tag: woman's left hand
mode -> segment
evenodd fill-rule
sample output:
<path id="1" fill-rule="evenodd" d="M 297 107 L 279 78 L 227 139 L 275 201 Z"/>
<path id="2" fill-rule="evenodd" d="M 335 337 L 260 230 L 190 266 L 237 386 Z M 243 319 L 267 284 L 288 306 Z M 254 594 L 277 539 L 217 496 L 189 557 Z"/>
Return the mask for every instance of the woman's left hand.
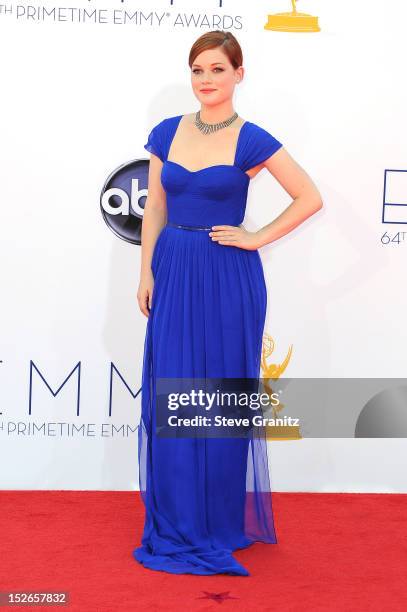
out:
<path id="1" fill-rule="evenodd" d="M 248 232 L 243 226 L 221 225 L 212 226 L 212 231 L 208 233 L 212 240 L 217 242 L 219 244 L 233 246 L 249 250 L 256 250 L 258 247 L 258 237 L 256 232 Z"/>

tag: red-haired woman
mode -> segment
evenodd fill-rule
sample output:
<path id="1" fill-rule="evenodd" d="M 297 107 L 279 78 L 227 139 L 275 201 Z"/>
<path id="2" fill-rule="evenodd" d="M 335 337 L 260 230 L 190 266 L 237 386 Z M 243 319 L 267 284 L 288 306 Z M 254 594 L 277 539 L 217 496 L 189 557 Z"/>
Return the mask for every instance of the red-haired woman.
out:
<path id="1" fill-rule="evenodd" d="M 156 429 L 156 379 L 254 379 L 259 377 L 261 347 L 266 313 L 267 295 L 259 248 L 283 236 L 321 208 L 321 197 L 311 179 L 270 132 L 250 121 L 242 119 L 234 110 L 232 100 L 235 86 L 243 79 L 244 72 L 241 46 L 231 33 L 212 31 L 201 36 L 192 47 L 189 58 L 193 91 L 200 104 L 199 112 L 165 118 L 151 129 L 145 148 L 151 153 L 147 198 L 143 218 L 141 277 L 137 296 L 141 311 L 148 317 L 144 351 L 142 386 L 142 410 L 139 432 L 140 488 L 146 512 L 142 543 L 133 553 L 135 559 L 151 569 L 175 573 L 250 575 L 231 553 L 256 541 L 276 544 L 265 436 L 252 426 L 241 436 L 212 435 L 205 435 L 203 426 L 199 433 L 159 435 Z M 263 168 L 267 168 L 294 200 L 275 220 L 253 233 L 243 227 L 249 182 Z M 212 411 L 200 408 L 209 418 Z"/>

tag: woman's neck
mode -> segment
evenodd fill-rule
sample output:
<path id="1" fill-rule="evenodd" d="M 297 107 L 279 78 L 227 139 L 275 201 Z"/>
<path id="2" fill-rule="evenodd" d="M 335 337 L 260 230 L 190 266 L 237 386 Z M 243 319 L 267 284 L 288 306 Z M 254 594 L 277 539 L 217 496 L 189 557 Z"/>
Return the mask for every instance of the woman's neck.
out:
<path id="1" fill-rule="evenodd" d="M 212 106 L 208 106 L 202 105 L 200 112 L 200 117 L 203 122 L 212 124 L 217 123 L 224 121 L 228 119 L 233 115 L 235 111 L 232 104 L 228 101 L 227 103 L 220 105 Z"/>

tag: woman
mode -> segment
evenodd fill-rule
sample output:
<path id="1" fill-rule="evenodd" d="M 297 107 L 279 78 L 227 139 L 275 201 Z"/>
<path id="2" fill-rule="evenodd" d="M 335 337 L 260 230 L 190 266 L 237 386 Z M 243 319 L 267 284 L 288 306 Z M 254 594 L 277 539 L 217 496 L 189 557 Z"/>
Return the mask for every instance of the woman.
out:
<path id="1" fill-rule="evenodd" d="M 238 116 L 232 105 L 234 86 L 243 79 L 242 51 L 235 37 L 222 31 L 212 31 L 201 36 L 192 47 L 189 58 L 193 91 L 200 103 L 200 112 L 165 118 L 151 130 L 145 148 L 151 153 L 147 199 L 143 217 L 141 276 L 137 297 L 141 311 L 148 317 L 144 353 L 142 384 L 142 412 L 139 430 L 140 489 L 146 512 L 142 544 L 133 552 L 134 558 L 148 568 L 172 573 L 249 575 L 249 571 L 235 559 L 232 552 L 258 541 L 276 544 L 265 437 L 252 434 L 236 438 L 160 437 L 155 430 L 155 385 L 157 378 L 258 378 L 267 299 L 263 270 L 258 248 L 284 235 L 322 207 L 321 198 L 310 178 L 294 161 L 276 138 L 263 128 Z M 249 232 L 242 225 L 250 181 L 263 167 L 267 168 L 294 199 L 291 205 L 271 223 L 255 232 Z"/>

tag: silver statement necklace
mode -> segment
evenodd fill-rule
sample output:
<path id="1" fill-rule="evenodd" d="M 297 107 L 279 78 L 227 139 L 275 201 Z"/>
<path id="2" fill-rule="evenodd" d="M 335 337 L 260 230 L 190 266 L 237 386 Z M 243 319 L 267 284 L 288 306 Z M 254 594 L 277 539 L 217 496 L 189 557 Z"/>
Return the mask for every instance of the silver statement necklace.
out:
<path id="1" fill-rule="evenodd" d="M 238 113 L 236 112 L 229 118 L 225 120 L 218 123 L 212 124 L 206 123 L 202 121 L 200 115 L 200 110 L 196 114 L 194 123 L 199 130 L 204 134 L 212 133 L 228 126 L 238 117 Z"/>

